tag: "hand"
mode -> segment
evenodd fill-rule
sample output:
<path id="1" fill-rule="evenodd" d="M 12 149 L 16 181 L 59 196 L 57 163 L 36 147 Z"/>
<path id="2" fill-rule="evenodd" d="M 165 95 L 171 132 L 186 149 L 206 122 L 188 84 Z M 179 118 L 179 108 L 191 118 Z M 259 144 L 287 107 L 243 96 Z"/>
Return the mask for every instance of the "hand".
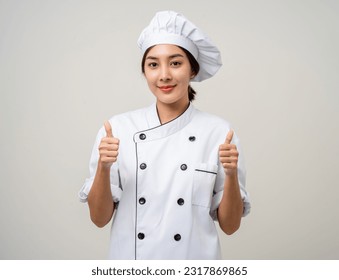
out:
<path id="1" fill-rule="evenodd" d="M 106 137 L 103 137 L 99 146 L 99 163 L 104 167 L 110 168 L 114 162 L 116 162 L 118 154 L 119 146 L 119 139 L 118 139 L 114 137 L 112 132 L 112 128 L 109 122 L 107 120 L 104 124 L 105 129 L 106 133 Z"/>
<path id="2" fill-rule="evenodd" d="M 236 145 L 232 144 L 231 143 L 234 134 L 233 130 L 230 130 L 227 135 L 224 144 L 220 145 L 219 148 L 219 155 L 220 161 L 224 168 L 226 175 L 233 175 L 237 174 L 237 169 L 238 157 L 239 153 L 238 153 Z"/>

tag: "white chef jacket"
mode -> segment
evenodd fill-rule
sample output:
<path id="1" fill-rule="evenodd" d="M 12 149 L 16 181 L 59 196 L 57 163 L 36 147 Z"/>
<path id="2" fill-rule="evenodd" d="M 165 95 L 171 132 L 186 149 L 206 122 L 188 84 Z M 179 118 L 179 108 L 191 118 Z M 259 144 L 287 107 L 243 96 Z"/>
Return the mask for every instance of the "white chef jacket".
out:
<path id="1" fill-rule="evenodd" d="M 116 207 L 112 222 L 109 259 L 221 259 L 221 254 L 216 225 L 216 211 L 222 198 L 225 173 L 219 159 L 219 145 L 224 143 L 227 134 L 230 129 L 230 124 L 218 117 L 199 111 L 191 104 L 185 112 L 175 119 L 165 124 L 160 124 L 155 103 L 152 106 L 112 117 L 110 121 L 114 137 L 120 139 L 119 154 L 117 161 L 111 166 L 111 191 Z M 90 176 L 86 181 L 79 193 L 80 200 L 85 203 L 93 182 L 99 157 L 98 149 L 101 139 L 107 134 L 102 127 L 97 136 L 93 149 L 90 161 Z M 232 143 L 236 144 L 239 152 L 238 167 L 238 174 L 240 190 L 244 205 L 243 216 L 247 215 L 251 207 L 245 187 L 245 171 L 242 151 L 237 137 L 234 133 Z"/>

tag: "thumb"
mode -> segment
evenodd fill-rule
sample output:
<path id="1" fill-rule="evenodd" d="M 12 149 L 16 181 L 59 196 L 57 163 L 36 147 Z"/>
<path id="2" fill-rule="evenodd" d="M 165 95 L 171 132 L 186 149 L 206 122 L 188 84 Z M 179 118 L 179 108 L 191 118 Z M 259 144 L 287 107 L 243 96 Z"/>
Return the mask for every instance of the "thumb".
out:
<path id="1" fill-rule="evenodd" d="M 232 140 L 234 132 L 233 130 L 230 130 L 227 135 L 225 140 L 225 144 L 230 144 Z"/>
<path id="2" fill-rule="evenodd" d="M 113 137 L 112 128 L 109 122 L 110 121 L 105 121 L 104 125 L 106 133 L 106 136 L 109 137 Z"/>

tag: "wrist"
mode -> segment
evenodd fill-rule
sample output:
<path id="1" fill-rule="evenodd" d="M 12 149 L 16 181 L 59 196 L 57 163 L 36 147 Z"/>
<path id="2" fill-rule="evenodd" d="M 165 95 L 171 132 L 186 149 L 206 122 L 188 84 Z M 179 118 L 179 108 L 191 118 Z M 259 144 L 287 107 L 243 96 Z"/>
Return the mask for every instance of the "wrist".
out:
<path id="1" fill-rule="evenodd" d="M 238 174 L 237 170 L 225 170 L 225 180 L 226 178 L 230 181 L 238 181 Z"/>
<path id="2" fill-rule="evenodd" d="M 111 165 L 112 164 L 106 164 L 99 161 L 97 169 L 98 172 L 103 173 L 110 173 Z"/>
<path id="3" fill-rule="evenodd" d="M 230 169 L 232 170 L 228 169 L 224 169 L 225 175 L 229 177 L 237 177 L 238 171 L 237 169 Z"/>

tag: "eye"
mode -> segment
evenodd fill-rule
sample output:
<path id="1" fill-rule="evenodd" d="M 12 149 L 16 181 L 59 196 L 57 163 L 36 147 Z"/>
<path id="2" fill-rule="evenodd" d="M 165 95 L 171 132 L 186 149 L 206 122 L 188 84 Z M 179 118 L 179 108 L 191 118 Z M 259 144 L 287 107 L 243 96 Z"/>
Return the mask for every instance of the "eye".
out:
<path id="1" fill-rule="evenodd" d="M 180 61 L 172 61 L 170 64 L 171 66 L 178 67 L 182 64 Z"/>
<path id="2" fill-rule="evenodd" d="M 148 65 L 148 67 L 152 68 L 156 68 L 158 64 L 155 62 L 150 62 Z"/>

